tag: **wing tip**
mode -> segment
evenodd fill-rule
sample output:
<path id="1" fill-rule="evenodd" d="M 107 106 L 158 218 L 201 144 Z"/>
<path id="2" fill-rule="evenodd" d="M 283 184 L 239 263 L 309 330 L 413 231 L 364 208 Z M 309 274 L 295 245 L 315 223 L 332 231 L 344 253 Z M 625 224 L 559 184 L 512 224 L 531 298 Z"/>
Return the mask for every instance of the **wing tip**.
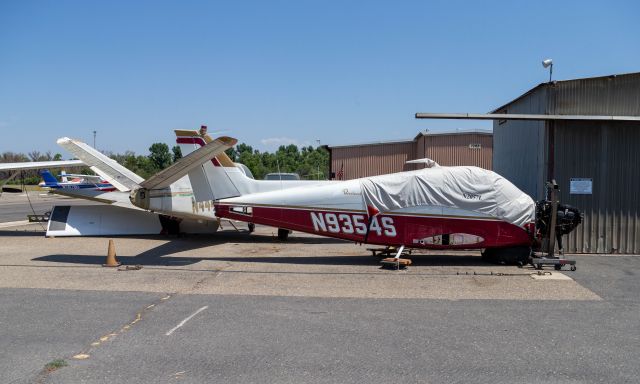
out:
<path id="1" fill-rule="evenodd" d="M 68 143 L 72 141 L 73 140 L 68 137 L 62 137 L 56 140 L 57 144 L 59 144 L 59 145 Z"/>
<path id="2" fill-rule="evenodd" d="M 236 145 L 237 141 L 237 139 L 227 136 L 222 136 L 216 139 L 217 140 L 221 142 L 221 143 L 225 145 L 230 146 Z"/>

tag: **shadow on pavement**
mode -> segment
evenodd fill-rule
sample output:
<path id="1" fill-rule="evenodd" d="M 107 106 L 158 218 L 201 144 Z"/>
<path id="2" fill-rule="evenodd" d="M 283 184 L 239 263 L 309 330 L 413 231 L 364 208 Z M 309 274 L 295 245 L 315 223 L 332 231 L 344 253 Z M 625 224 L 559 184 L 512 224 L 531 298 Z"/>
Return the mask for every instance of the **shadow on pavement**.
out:
<path id="1" fill-rule="evenodd" d="M 120 236 L 116 235 L 112 236 L 84 236 L 84 238 L 120 238 L 135 239 L 158 240 L 170 240 L 173 242 L 201 242 L 205 243 L 203 246 L 215 245 L 227 243 L 255 243 L 259 244 L 268 243 L 317 244 L 341 244 L 348 243 L 351 241 L 333 238 L 308 235 L 300 233 L 296 233 L 284 241 L 278 240 L 275 229 L 273 235 L 263 234 L 250 234 L 246 231 L 220 231 L 213 234 L 184 234 L 179 236 L 171 235 L 130 235 Z M 4 230 L 0 229 L 0 237 L 37 237 L 44 238 L 45 231 L 40 228 L 33 230 Z"/>
<path id="2" fill-rule="evenodd" d="M 36 230 L 0 230 L 0 237 L 6 236 L 15 237 L 44 237 L 44 231 L 40 229 Z"/>
<path id="3" fill-rule="evenodd" d="M 349 255 L 341 256 L 337 255 L 305 256 L 246 256 L 240 255 L 231 257 L 201 256 L 178 257 L 169 255 L 192 249 L 197 249 L 202 244 L 195 244 L 191 247 L 185 247 L 181 244 L 170 243 L 146 251 L 136 256 L 117 256 L 118 261 L 125 265 L 162 266 L 178 266 L 191 265 L 203 261 L 217 261 L 231 263 L 254 263 L 277 264 L 312 265 L 378 266 L 380 258 L 366 254 L 362 255 Z M 415 255 L 410 257 L 413 262 L 413 266 L 457 266 L 461 267 L 478 266 L 487 266 L 492 265 L 482 261 L 479 256 L 461 255 Z M 40 261 L 92 265 L 101 265 L 106 260 L 104 255 L 79 255 L 57 254 L 34 258 L 33 261 Z"/>

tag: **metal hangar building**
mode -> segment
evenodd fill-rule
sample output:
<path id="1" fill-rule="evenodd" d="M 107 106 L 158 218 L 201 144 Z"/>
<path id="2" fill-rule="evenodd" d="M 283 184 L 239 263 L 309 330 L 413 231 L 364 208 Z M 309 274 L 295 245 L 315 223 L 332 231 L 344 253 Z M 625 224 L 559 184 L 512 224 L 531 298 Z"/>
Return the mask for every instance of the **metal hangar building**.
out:
<path id="1" fill-rule="evenodd" d="M 521 189 L 537 200 L 544 198 L 546 181 L 555 179 L 560 187 L 560 202 L 580 208 L 584 215 L 583 223 L 569 235 L 565 247 L 567 252 L 640 254 L 640 73 L 625 74 L 542 83 L 506 104 L 494 110 L 489 114 L 544 115 L 541 120 L 494 120 L 493 127 L 494 142 L 493 161 L 494 170 L 511 181 Z"/>
<path id="2" fill-rule="evenodd" d="M 429 158 L 444 166 L 465 165 L 472 165 L 492 170 L 492 156 L 493 146 L 492 133 L 488 131 L 478 131 L 462 132 L 443 133 L 421 132 L 411 140 L 368 143 L 347 145 L 325 146 L 330 155 L 330 172 L 332 178 L 345 180 L 418 169 L 425 166 L 421 164 L 406 164 L 406 161 L 425 158 Z"/>

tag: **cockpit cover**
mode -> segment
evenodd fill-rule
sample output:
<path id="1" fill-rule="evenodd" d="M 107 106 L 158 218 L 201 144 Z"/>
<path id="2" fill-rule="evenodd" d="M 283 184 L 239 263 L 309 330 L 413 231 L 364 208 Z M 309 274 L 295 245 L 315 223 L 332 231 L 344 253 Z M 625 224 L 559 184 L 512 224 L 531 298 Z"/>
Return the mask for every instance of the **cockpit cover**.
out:
<path id="1" fill-rule="evenodd" d="M 526 224 L 535 220 L 535 203 L 530 197 L 504 178 L 494 172 L 480 168 L 467 166 L 451 167 L 442 166 L 414 171 L 371 177 L 361 180 L 363 198 L 366 207 L 372 207 L 383 213 L 416 206 L 438 206 L 462 209 L 488 215 L 522 227 Z"/>

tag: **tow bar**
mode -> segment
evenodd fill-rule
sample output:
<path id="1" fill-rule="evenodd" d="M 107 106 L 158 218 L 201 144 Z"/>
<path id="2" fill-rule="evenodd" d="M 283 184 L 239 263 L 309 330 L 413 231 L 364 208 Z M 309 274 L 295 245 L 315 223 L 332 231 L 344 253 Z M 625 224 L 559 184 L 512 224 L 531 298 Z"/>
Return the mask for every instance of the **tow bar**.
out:
<path id="1" fill-rule="evenodd" d="M 538 270 L 541 270 L 543 267 L 543 265 L 553 265 L 555 270 L 561 270 L 564 265 L 570 265 L 570 270 L 575 272 L 576 268 L 576 260 L 571 259 L 559 258 L 534 257 L 533 257 L 531 260 L 531 264 Z"/>

